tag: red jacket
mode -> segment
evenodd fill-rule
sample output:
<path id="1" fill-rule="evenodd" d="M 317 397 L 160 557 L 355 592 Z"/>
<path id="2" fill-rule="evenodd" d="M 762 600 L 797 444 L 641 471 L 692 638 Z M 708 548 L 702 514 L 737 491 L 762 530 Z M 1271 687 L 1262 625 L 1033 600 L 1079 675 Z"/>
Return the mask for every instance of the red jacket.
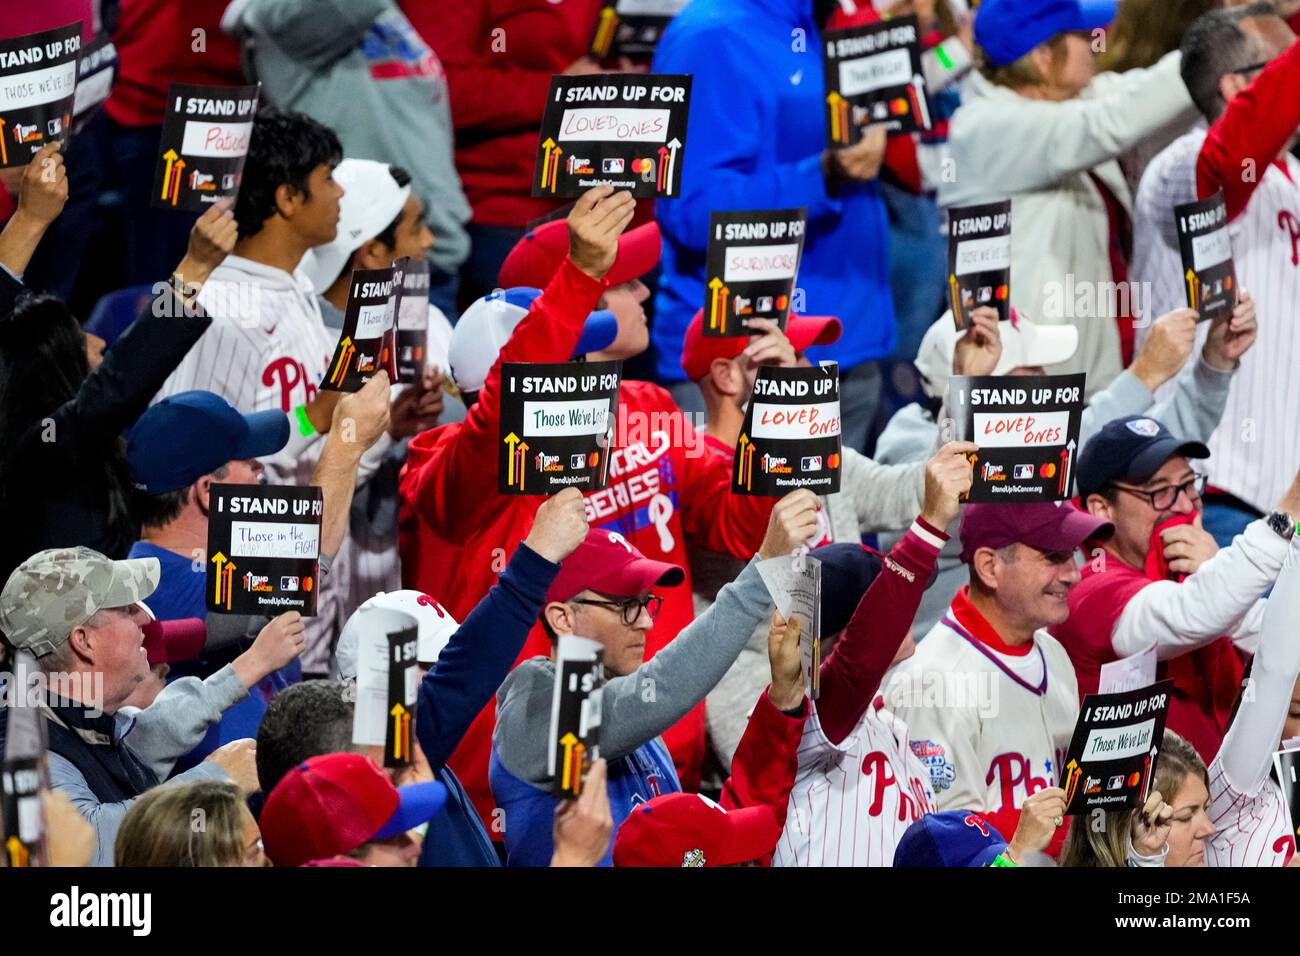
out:
<path id="1" fill-rule="evenodd" d="M 487 593 L 514 549 L 529 531 L 541 497 L 496 495 L 501 362 L 561 362 L 569 359 L 585 320 L 605 288 L 567 261 L 508 341 L 465 421 L 426 432 L 413 438 L 401 480 L 399 539 L 404 585 L 431 594 L 460 620 Z M 748 557 L 760 546 L 773 500 L 730 495 L 730 464 L 706 452 L 691 426 L 664 389 L 649 383 L 623 381 L 607 488 L 587 495 L 587 514 L 593 526 L 619 531 L 647 556 L 687 568 L 686 581 L 674 588 L 663 589 L 664 603 L 646 643 L 650 657 L 693 619 L 692 590 L 684 542 L 688 537 L 715 551 Z M 489 706 L 480 714 L 449 762 L 495 835 L 487 772 L 495 707 Z M 697 789 L 704 748 L 703 703 L 663 736 L 674 757 L 684 789 Z M 550 654 L 550 643 L 537 625 L 518 659 Z"/>
<path id="2" fill-rule="evenodd" d="M 521 227 L 556 208 L 557 201 L 530 197 L 539 129 L 552 74 L 561 73 L 589 50 L 602 0 L 456 0 L 452 2 L 398 0 L 402 11 L 441 60 L 448 80 L 456 139 L 455 161 L 467 196 L 473 208 L 473 223 Z"/>
<path id="3" fill-rule="evenodd" d="M 792 717 L 776 708 L 765 689 L 755 706 L 733 757 L 731 775 L 724 783 L 719 803 L 724 809 L 731 810 L 766 805 L 772 808 L 779 824 L 784 828 L 790 796 L 798 771 L 798 751 L 808 710 L 807 697 L 801 703 L 803 716 Z M 761 861 L 765 865 L 770 865 L 772 852 Z"/>

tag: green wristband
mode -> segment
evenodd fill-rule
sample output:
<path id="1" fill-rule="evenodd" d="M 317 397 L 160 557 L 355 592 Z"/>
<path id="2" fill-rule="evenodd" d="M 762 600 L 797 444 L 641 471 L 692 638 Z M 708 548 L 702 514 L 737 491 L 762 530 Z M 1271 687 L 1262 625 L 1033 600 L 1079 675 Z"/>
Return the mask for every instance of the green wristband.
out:
<path id="1" fill-rule="evenodd" d="M 317 430 L 312 423 L 307 413 L 306 405 L 296 407 L 295 412 L 300 433 L 304 437 L 309 437 L 317 434 Z"/>
<path id="2" fill-rule="evenodd" d="M 1004 851 L 995 858 L 990 865 L 992 867 L 1018 867 L 1018 864 L 1011 860 Z"/>

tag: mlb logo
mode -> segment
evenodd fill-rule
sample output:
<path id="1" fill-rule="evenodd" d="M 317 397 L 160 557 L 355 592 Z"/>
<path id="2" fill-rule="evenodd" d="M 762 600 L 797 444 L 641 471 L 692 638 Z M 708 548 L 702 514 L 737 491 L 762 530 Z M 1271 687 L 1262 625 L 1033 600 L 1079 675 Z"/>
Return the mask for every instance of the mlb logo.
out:
<path id="1" fill-rule="evenodd" d="M 571 457 L 571 468 L 576 470 L 585 468 L 587 455 L 584 453 L 582 454 L 573 454 Z"/>
<path id="2" fill-rule="evenodd" d="M 48 120 L 47 127 L 49 135 L 54 136 L 58 135 L 62 132 L 63 126 L 62 119 L 58 117 Z"/>
<path id="3" fill-rule="evenodd" d="M 625 170 L 625 160 L 622 158 L 605 158 L 602 162 L 602 172 L 612 174 L 622 174 Z"/>
<path id="4" fill-rule="evenodd" d="M 229 174 L 223 174 L 222 179 L 222 190 L 228 190 L 233 189 L 235 185 L 235 179 L 234 174 L 227 173 Z"/>
<path id="5" fill-rule="evenodd" d="M 823 461 L 822 456 L 806 456 L 801 459 L 801 470 L 806 472 L 823 470 Z"/>
<path id="6" fill-rule="evenodd" d="M 761 313 L 771 312 L 773 308 L 773 296 L 759 296 L 757 299 L 756 310 Z"/>
<path id="7" fill-rule="evenodd" d="M 299 590 L 300 580 L 298 576 L 282 576 L 280 580 L 280 590 L 287 592 L 295 592 Z"/>
<path id="8" fill-rule="evenodd" d="M 986 303 L 992 300 L 993 294 L 992 287 L 986 287 L 988 286 L 979 288 L 977 295 L 977 301 L 980 303 Z"/>
<path id="9" fill-rule="evenodd" d="M 1034 476 L 1034 468 L 1033 464 L 1018 464 L 1014 466 L 1014 478 L 1018 480 L 1023 479 L 1032 479 Z"/>
<path id="10" fill-rule="evenodd" d="M 1107 790 L 1117 790 L 1123 788 L 1124 779 L 1123 775 L 1114 775 L 1109 778 L 1107 786 Z"/>

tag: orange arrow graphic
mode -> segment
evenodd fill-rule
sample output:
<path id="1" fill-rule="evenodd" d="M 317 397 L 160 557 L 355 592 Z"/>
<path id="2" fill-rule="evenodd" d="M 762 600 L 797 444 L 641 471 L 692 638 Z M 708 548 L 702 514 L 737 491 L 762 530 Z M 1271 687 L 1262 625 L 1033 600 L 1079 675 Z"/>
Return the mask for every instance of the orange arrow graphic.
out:
<path id="1" fill-rule="evenodd" d="M 169 148 L 162 158 L 165 160 L 165 167 L 162 188 L 162 192 L 160 198 L 164 200 L 168 199 L 169 188 L 172 181 L 173 165 L 178 158 L 178 154 L 174 150 Z"/>
<path id="2" fill-rule="evenodd" d="M 6 848 L 10 858 L 10 866 L 16 868 L 29 866 L 30 856 L 28 849 L 16 835 L 9 837 L 6 843 Z"/>
<path id="3" fill-rule="evenodd" d="M 719 294 L 722 287 L 722 280 L 715 276 L 708 283 L 708 287 L 711 291 L 709 323 L 710 329 L 717 329 L 726 323 L 722 320 L 719 311 Z"/>
<path id="4" fill-rule="evenodd" d="M 7 165 L 7 145 L 5 141 L 4 132 L 5 120 L 0 117 L 0 165 Z"/>
<path id="5" fill-rule="evenodd" d="M 593 52 L 602 57 L 608 54 L 613 37 L 615 28 L 619 20 L 616 10 L 611 5 L 602 9 L 596 34 L 593 43 Z"/>
<path id="6" fill-rule="evenodd" d="M 350 365 L 352 358 L 355 353 L 355 348 L 350 337 L 346 336 L 339 342 L 339 358 L 330 376 L 329 381 L 334 384 L 341 384 L 346 376 L 346 372 Z"/>
<path id="7" fill-rule="evenodd" d="M 178 159 L 175 164 L 174 171 L 174 176 L 170 201 L 171 205 L 175 206 L 178 200 L 179 188 L 183 173 L 182 171 L 186 164 L 183 159 Z"/>

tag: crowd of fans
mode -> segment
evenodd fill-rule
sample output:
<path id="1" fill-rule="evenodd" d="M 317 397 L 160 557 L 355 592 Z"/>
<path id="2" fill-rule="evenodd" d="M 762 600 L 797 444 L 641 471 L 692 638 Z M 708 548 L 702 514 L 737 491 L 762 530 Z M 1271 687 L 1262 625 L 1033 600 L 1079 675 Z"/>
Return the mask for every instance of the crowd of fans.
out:
<path id="1" fill-rule="evenodd" d="M 1284 866 L 1294 862 L 1297 837 L 1272 754 L 1300 735 L 1300 384 L 1300 335 L 1286 331 L 1300 294 L 1299 3 L 1124 0 L 688 0 L 645 61 L 590 55 L 601 0 L 53 0 L 0 10 L 0 41 L 81 21 L 84 40 L 116 49 L 114 83 L 72 138 L 0 173 L 0 627 L 9 706 L 20 652 L 50 679 L 45 833 L 50 864 L 113 866 Z M 530 196 L 540 122 L 552 75 L 642 71 L 693 76 L 680 196 L 651 203 L 601 185 L 566 203 Z M 1087 373 L 1072 499 L 1024 504 L 968 503 L 975 443 L 951 440 L 950 377 Z M 608 488 L 543 496 L 496 494 L 505 363 L 623 362 Z M 323 499 L 316 615 L 210 614 L 205 596 L 213 484 L 314 486 Z M 1062 765 L 1081 710 L 1106 665 L 1147 652 L 1174 688 L 1148 800 L 1116 812 L 1068 817 Z M 838 493 L 732 494 L 735 449 L 761 368 L 839 362 L 843 452 Z M 819 32 L 907 14 L 920 23 L 934 128 L 827 149 Z M 705 251 L 711 212 L 806 207 L 797 313 L 729 339 L 703 334 Z M 238 194 L 197 215 L 156 209 L 148 201 L 169 83 L 245 85 L 262 88 Z M 409 257 L 430 263 L 426 368 L 401 386 L 380 371 L 355 393 L 323 390 L 355 271 Z M 381 612 L 400 612 L 418 623 L 414 760 L 386 770 L 381 747 L 353 743 L 360 647 Z M 943 209 L 1011 199 L 1010 319 L 984 306 L 963 332 L 945 308 Z M 602 646 L 601 744 L 577 798 L 556 797 L 549 767 L 557 640 L 574 634 Z M 1238 284 L 1231 313 L 1209 322 L 1187 307 L 1173 206 L 1223 192 Z M 821 561 L 819 695 L 808 697 L 800 623 L 778 613 L 758 562 L 810 554 Z M 135 320 L 116 328 L 95 304 L 145 284 Z M 989 688 L 989 696 L 915 692 L 931 686 Z"/>

